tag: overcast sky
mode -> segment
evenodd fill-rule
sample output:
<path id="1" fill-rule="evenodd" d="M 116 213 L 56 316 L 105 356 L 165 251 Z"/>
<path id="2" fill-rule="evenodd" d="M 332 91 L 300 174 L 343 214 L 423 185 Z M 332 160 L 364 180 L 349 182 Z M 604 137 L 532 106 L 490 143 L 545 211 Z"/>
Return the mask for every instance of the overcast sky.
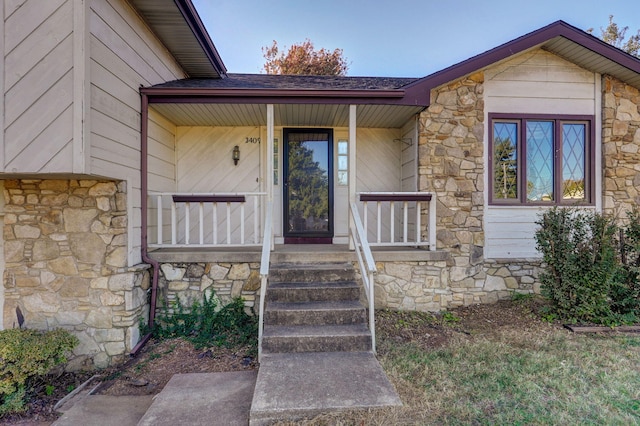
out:
<path id="1" fill-rule="evenodd" d="M 595 28 L 594 34 L 600 36 L 600 27 L 606 27 L 610 13 L 621 27 L 629 26 L 628 34 L 635 34 L 640 27 L 640 0 L 388 0 L 192 0 L 230 73 L 261 73 L 264 60 L 261 49 L 276 40 L 280 46 L 288 46 L 308 38 L 319 48 L 342 48 L 350 65 L 348 76 L 367 76 L 421 77 L 454 64 L 558 20 L 563 20 L 580 29 Z"/>

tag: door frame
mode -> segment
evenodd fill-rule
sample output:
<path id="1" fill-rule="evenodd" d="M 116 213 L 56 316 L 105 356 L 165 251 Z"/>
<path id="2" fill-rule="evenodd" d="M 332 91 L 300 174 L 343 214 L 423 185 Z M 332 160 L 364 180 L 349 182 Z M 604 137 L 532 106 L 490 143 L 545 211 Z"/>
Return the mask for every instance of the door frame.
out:
<path id="1" fill-rule="evenodd" d="M 331 244 L 334 236 L 334 187 L 333 128 L 283 128 L 283 163 L 282 190 L 282 229 L 285 244 Z M 288 207 L 289 199 L 288 189 L 289 161 L 289 135 L 297 133 L 327 133 L 327 146 L 328 208 L 327 216 L 328 222 L 328 230 L 323 232 L 292 232 L 288 230 L 289 216 L 289 211 Z"/>

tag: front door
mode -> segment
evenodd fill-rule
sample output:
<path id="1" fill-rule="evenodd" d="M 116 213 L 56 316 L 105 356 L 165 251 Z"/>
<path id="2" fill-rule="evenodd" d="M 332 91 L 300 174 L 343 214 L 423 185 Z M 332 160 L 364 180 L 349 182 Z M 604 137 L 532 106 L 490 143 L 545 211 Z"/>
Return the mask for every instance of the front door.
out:
<path id="1" fill-rule="evenodd" d="M 284 231 L 285 243 L 331 243 L 333 235 L 333 174 L 332 170 L 333 146 L 333 133 L 331 129 L 284 129 L 284 165 L 283 193 Z"/>

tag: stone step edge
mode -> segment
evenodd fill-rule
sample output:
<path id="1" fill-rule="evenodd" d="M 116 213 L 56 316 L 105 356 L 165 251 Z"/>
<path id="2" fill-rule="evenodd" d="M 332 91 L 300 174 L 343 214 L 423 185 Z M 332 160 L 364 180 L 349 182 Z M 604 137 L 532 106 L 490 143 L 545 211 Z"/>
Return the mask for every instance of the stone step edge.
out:
<path id="1" fill-rule="evenodd" d="M 344 280 L 342 281 L 333 281 L 329 282 L 315 281 L 310 282 L 298 281 L 281 281 L 269 282 L 267 290 L 274 289 L 317 289 L 328 288 L 332 289 L 337 288 L 360 288 L 356 281 L 352 280 Z"/>
<path id="2" fill-rule="evenodd" d="M 343 337 L 366 336 L 371 336 L 369 329 L 365 323 L 353 323 L 355 324 L 331 325 L 269 325 L 264 327 L 263 337 L 275 337 L 279 338 L 286 337 Z"/>
<path id="3" fill-rule="evenodd" d="M 282 311 L 286 312 L 299 311 L 338 311 L 361 310 L 365 310 L 365 308 L 359 300 L 343 300 L 341 301 L 315 301 L 293 302 L 284 302 L 270 301 L 266 304 L 265 311 Z"/>

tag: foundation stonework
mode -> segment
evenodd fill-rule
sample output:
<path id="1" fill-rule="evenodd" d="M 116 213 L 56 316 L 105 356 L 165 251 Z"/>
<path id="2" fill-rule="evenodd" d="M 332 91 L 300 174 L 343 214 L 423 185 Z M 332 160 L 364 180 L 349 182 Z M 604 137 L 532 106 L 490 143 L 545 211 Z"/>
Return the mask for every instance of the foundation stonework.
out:
<path id="1" fill-rule="evenodd" d="M 148 265 L 127 266 L 127 190 L 125 182 L 90 180 L 63 180 L 24 179 L 4 181 L 4 238 L 5 270 L 3 279 L 5 294 L 3 326 L 7 328 L 18 326 L 18 309 L 24 317 L 24 327 L 38 329 L 64 328 L 73 332 L 81 342 L 74 350 L 75 357 L 70 363 L 70 369 L 105 367 L 123 360 L 139 339 L 139 321 L 148 315 L 147 290 L 149 286 Z"/>
<path id="2" fill-rule="evenodd" d="M 170 313 L 178 300 L 183 306 L 189 306 L 196 300 L 201 301 L 205 293 L 212 290 L 217 298 L 220 305 L 227 305 L 234 297 L 242 297 L 247 311 L 257 310 L 256 302 L 259 296 L 261 282 L 259 274 L 260 265 L 256 263 L 177 263 L 161 263 L 158 285 L 158 306 L 162 309 L 167 308 Z"/>

